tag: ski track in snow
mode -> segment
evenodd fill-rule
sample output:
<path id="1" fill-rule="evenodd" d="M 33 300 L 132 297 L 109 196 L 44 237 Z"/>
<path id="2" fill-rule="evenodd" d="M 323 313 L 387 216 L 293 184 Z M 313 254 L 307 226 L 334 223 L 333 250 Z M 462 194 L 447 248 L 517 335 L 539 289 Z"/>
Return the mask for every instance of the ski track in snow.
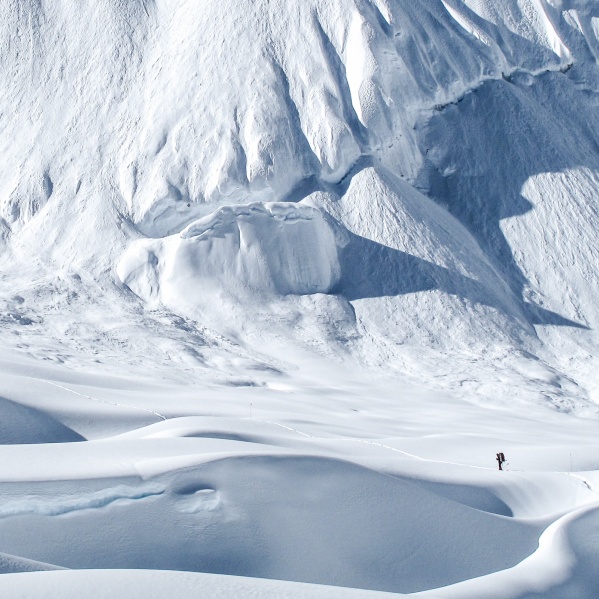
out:
<path id="1" fill-rule="evenodd" d="M 355 442 L 383 448 L 406 456 L 419 461 L 440 464 L 445 464 L 485 470 L 489 470 L 489 468 L 473 465 L 425 458 L 382 443 L 366 439 L 344 438 L 336 438 L 335 442 Z M 288 426 L 272 421 L 255 419 L 256 422 L 261 422 L 277 426 L 305 437 L 316 440 L 320 440 L 322 439 Z"/>
<path id="2" fill-rule="evenodd" d="M 165 421 L 168 419 L 161 414 L 150 409 L 137 406 L 135 406 L 99 399 L 76 391 L 67 387 L 46 379 L 34 379 L 31 377 L 27 377 L 33 380 L 38 380 L 52 386 L 92 401 L 112 406 L 141 411 L 156 416 L 160 421 Z"/>

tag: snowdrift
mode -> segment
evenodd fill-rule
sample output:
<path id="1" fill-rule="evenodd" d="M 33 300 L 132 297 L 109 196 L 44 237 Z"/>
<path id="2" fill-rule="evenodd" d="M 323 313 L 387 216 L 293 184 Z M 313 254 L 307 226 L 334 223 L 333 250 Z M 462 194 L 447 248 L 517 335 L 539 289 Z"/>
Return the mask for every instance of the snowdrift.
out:
<path id="1" fill-rule="evenodd" d="M 100 0 L 93 2 L 2 0 L 0 14 L 0 155 L 0 409 L 0 570 L 0 590 L 12 596 L 22 580 L 27 595 L 46 584 L 65 584 L 74 596 L 82 584 L 106 579 L 142 595 L 155 584 L 173 589 L 226 584 L 222 593 L 344 596 L 342 592 L 259 580 L 263 577 L 409 592 L 508 599 L 536 596 L 594 599 L 597 595 L 597 407 L 599 384 L 599 312 L 597 271 L 599 239 L 599 9 L 593 0 L 258 0 L 243 5 L 232 0 Z M 219 573 L 219 579 L 161 574 L 67 572 L 13 574 L 49 567 L 181 569 Z M 505 450 L 511 469 L 498 474 L 492 457 Z M 224 574 L 256 577 L 241 582 Z"/>
<path id="2" fill-rule="evenodd" d="M 319 210 L 305 205 L 284 203 L 255 203 L 247 205 L 222 207 L 214 213 L 191 224 L 179 234 L 158 240 L 139 240 L 129 248 L 116 269 L 122 282 L 147 302 L 160 300 L 175 309 L 218 302 L 218 297 L 226 292 L 252 303 L 245 295 L 252 292 L 260 294 L 299 295 L 331 292 L 339 280 L 340 275 L 335 234 Z"/>
<path id="3" fill-rule="evenodd" d="M 15 513 L 0 512 L 0 526 L 3 548 L 71 568 L 120 568 L 200 571 L 396 592 L 413 592 L 445 585 L 511 567 L 534 551 L 539 533 L 539 526 L 464 505 L 429 491 L 409 480 L 388 476 L 342 461 L 312 457 L 246 455 L 211 462 L 142 481 L 133 479 L 49 482 L 37 485 L 35 497 L 23 501 Z M 72 541 L 61 546 L 54 541 L 58 528 Z M 68 497 L 78 485 L 78 506 Z M 451 566 L 445 556 L 453 554 Z M 68 512 L 69 518 L 56 517 Z M 21 483 L 22 492 L 29 485 Z"/>

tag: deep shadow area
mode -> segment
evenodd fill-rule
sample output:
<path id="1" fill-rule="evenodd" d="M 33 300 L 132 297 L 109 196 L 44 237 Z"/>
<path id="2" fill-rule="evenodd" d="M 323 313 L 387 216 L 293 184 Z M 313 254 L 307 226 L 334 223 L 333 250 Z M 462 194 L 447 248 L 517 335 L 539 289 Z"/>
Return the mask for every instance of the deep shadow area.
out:
<path id="1" fill-rule="evenodd" d="M 556 313 L 533 304 L 525 302 L 524 305 L 525 308 L 531 323 L 537 325 L 564 326 L 582 329 L 585 330 L 591 330 L 588 326 L 566 318 Z"/>
<path id="2" fill-rule="evenodd" d="M 65 443 L 85 441 L 85 438 L 44 411 L 25 406 L 7 399 L 0 397 L 0 445 L 42 444 L 47 443 Z"/>
<path id="3" fill-rule="evenodd" d="M 490 297 L 490 293 L 475 280 L 404 252 L 356 235 L 348 232 L 349 244 L 339 252 L 342 275 L 338 290 L 349 300 L 401 295 L 437 289 L 476 302 L 498 307 Z"/>
<path id="4" fill-rule="evenodd" d="M 467 276 L 409 254 L 348 232 L 349 243 L 340 251 L 341 279 L 336 291 L 342 294 L 350 301 L 360 299 L 402 295 L 424 291 L 437 290 L 459 297 L 468 302 L 489 306 L 511 316 L 519 315 L 533 324 L 548 324 L 556 326 L 569 326 L 587 329 L 584 325 L 567 319 L 557 314 L 534 305 L 521 302 L 515 296 L 513 305 L 507 305 L 494 290 Z"/>
<path id="5" fill-rule="evenodd" d="M 472 508 L 489 513 L 510 518 L 514 516 L 512 509 L 499 497 L 487 488 L 470 485 L 459 484 L 422 480 L 411 480 L 411 482 L 439 496 Z"/>
<path id="6" fill-rule="evenodd" d="M 528 282 L 514 257 L 512 249 L 501 228 L 501 220 L 534 211 L 534 207 L 521 193 L 525 181 L 540 173 L 559 172 L 579 166 L 599 171 L 599 115 L 589 94 L 578 94 L 573 79 L 577 75 L 574 68 L 566 73 L 548 72 L 523 82 L 488 81 L 456 102 L 433 114 L 421 129 L 421 148 L 426 158 L 420 177 L 420 183 L 426 194 L 448 210 L 471 232 L 518 298 L 522 298 Z M 588 327 L 522 300 L 522 307 L 531 323 L 584 328 Z M 581 106 L 574 114 L 570 105 L 572 97 L 579 99 Z M 583 124 L 576 115 L 589 115 Z"/>

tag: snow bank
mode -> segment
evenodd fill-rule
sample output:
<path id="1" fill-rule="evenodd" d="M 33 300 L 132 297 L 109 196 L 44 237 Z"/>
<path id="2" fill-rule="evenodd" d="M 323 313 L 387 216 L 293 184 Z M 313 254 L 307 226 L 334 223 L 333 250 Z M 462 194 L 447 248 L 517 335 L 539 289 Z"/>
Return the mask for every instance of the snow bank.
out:
<path id="1" fill-rule="evenodd" d="M 13 402 L 0 396 L 0 407 L 3 415 L 0 421 L 0 444 L 61 443 L 84 441 L 83 437 L 45 412 Z"/>
<path id="2" fill-rule="evenodd" d="M 282 599 L 396 599 L 402 595 L 362 590 L 299 583 L 295 582 L 268 580 L 200 573 L 178 572 L 171 571 L 81 570 L 51 575 L 36 575 L 4 576 L 0 578 L 0 593 L 15 599 L 29 599 L 33 596 L 42 596 L 48 599 L 78 599 L 83 594 L 90 599 L 112 599 L 116 597 L 128 597 L 132 599 L 160 599 L 169 595 L 182 599 L 238 599 L 243 596 L 255 599 L 270 599 L 274 597 Z"/>
<path id="3" fill-rule="evenodd" d="M 249 293 L 284 295 L 301 295 L 330 292 L 338 282 L 340 275 L 335 234 L 319 210 L 300 204 L 276 203 L 254 203 L 246 205 L 222 207 L 212 214 L 191 224 L 179 234 L 158 240 L 141 240 L 132 244 L 123 257 L 117 269 L 119 279 L 135 293 L 147 301 L 161 300 L 168 306 L 203 305 L 218 301 L 218 294 L 229 293 L 240 299 Z"/>

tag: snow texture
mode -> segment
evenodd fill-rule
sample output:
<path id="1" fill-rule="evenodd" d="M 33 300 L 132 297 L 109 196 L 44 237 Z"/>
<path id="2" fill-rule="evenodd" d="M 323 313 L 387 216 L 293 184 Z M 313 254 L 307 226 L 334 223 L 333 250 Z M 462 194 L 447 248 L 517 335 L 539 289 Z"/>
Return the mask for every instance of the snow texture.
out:
<path id="1" fill-rule="evenodd" d="M 0 375 L 0 594 L 8 596 L 221 596 L 378 597 L 382 591 L 424 597 L 593 599 L 598 596 L 599 454 L 599 303 L 597 299 L 599 250 L 599 6 L 596 0 L 262 0 L 242 4 L 228 0 L 98 0 L 94 2 L 0 0 Z M 493 457 L 500 450 L 509 458 L 506 472 L 498 472 Z"/>

